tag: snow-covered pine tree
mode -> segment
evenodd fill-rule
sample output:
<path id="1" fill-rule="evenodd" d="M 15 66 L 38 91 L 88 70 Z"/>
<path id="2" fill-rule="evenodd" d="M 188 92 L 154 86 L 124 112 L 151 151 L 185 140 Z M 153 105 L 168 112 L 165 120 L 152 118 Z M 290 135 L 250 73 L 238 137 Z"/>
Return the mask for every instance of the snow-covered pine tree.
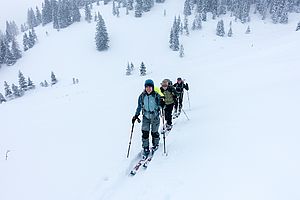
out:
<path id="1" fill-rule="evenodd" d="M 187 16 L 191 15 L 191 7 L 190 0 L 185 0 L 184 7 L 184 11 L 183 12 L 185 16 Z"/>
<path id="2" fill-rule="evenodd" d="M 23 47 L 24 51 L 27 51 L 29 48 L 29 39 L 26 32 L 25 34 L 24 32 L 23 39 L 23 45 L 24 49 Z"/>
<path id="3" fill-rule="evenodd" d="M 184 57 L 184 48 L 182 44 L 180 46 L 179 55 L 181 58 Z"/>
<path id="4" fill-rule="evenodd" d="M 225 35 L 224 24 L 223 20 L 220 20 L 217 25 L 216 34 L 217 35 L 223 37 Z"/>
<path id="5" fill-rule="evenodd" d="M 134 0 L 128 0 L 127 2 L 127 6 L 128 10 L 133 10 L 134 6 L 133 8 Z"/>
<path id="6" fill-rule="evenodd" d="M 92 18 L 91 10 L 89 5 L 88 4 L 87 2 L 85 5 L 85 19 L 89 24 L 91 22 Z"/>
<path id="7" fill-rule="evenodd" d="M 143 1 L 141 0 L 136 0 L 135 11 L 135 17 L 142 17 Z"/>
<path id="8" fill-rule="evenodd" d="M 51 22 L 52 22 L 52 6 L 56 0 L 51 0 L 51 3 L 50 0 L 44 0 L 43 6 L 42 9 L 42 24 L 43 26 Z"/>
<path id="9" fill-rule="evenodd" d="M 27 23 L 30 29 L 31 28 L 35 27 L 37 26 L 37 22 L 35 14 L 32 8 L 30 8 L 29 10 L 28 8 L 27 17 Z"/>
<path id="10" fill-rule="evenodd" d="M 34 28 L 33 27 L 31 31 L 34 41 L 34 45 L 38 40 L 38 39 Z"/>
<path id="11" fill-rule="evenodd" d="M 130 66 L 128 62 L 126 70 L 126 75 L 128 76 L 132 74 L 132 71 Z"/>
<path id="12" fill-rule="evenodd" d="M 230 28 L 228 32 L 228 37 L 232 37 L 232 33 L 233 35 L 232 30 L 231 26 L 230 25 Z"/>
<path id="13" fill-rule="evenodd" d="M 48 87 L 49 85 L 47 81 L 48 80 L 44 80 L 44 87 Z"/>
<path id="14" fill-rule="evenodd" d="M 40 82 L 40 86 L 42 87 L 46 87 L 44 85 L 44 82 Z"/>
<path id="15" fill-rule="evenodd" d="M 188 20 L 187 16 L 185 16 L 184 21 L 184 25 L 183 28 L 186 36 L 187 35 L 188 37 L 189 33 L 189 29 Z"/>
<path id="16" fill-rule="evenodd" d="M 54 85 L 58 82 L 56 77 L 54 73 L 52 71 L 51 74 L 51 85 Z"/>
<path id="17" fill-rule="evenodd" d="M 53 23 L 53 28 L 57 30 L 60 30 L 60 25 L 59 21 L 58 12 L 59 8 L 58 7 L 58 3 L 57 1 L 53 1 L 52 4 L 52 11 L 53 15 L 52 13 Z"/>
<path id="18" fill-rule="evenodd" d="M 296 31 L 299 31 L 300 29 L 300 22 L 298 22 L 296 29 Z"/>
<path id="19" fill-rule="evenodd" d="M 12 97 L 12 92 L 10 88 L 10 87 L 6 81 L 4 81 L 4 84 L 5 96 L 7 99 L 11 99 Z"/>
<path id="20" fill-rule="evenodd" d="M 19 81 L 19 86 L 22 90 L 26 91 L 27 90 L 27 86 L 28 86 L 24 76 L 20 70 L 18 75 Z"/>
<path id="21" fill-rule="evenodd" d="M 146 68 L 143 62 L 142 61 L 140 68 L 140 76 L 145 76 L 146 74 Z"/>
<path id="22" fill-rule="evenodd" d="M 202 24 L 201 15 L 200 14 L 196 14 L 194 21 L 193 20 L 192 30 L 198 30 L 202 29 Z"/>
<path id="23" fill-rule="evenodd" d="M 249 34 L 250 34 L 251 30 L 250 31 L 250 26 L 248 26 L 246 32 L 244 33 Z"/>
<path id="24" fill-rule="evenodd" d="M 117 1 L 113 0 L 112 10 L 112 14 L 115 16 L 117 14 L 116 9 L 116 2 Z"/>
<path id="25" fill-rule="evenodd" d="M 0 94 L 0 104 L 2 104 L 2 102 L 6 102 L 6 100 L 2 94 L 1 92 Z"/>
<path id="26" fill-rule="evenodd" d="M 11 66 L 15 64 L 17 60 L 14 56 L 10 49 L 8 47 L 6 50 L 5 61 L 5 63 L 9 66 Z"/>
<path id="27" fill-rule="evenodd" d="M 143 0 L 143 5 L 142 3 L 143 9 L 144 12 L 149 12 L 153 6 L 154 5 L 154 1 L 152 0 Z"/>
<path id="28" fill-rule="evenodd" d="M 28 81 L 27 79 L 28 84 L 27 88 L 28 90 L 35 89 L 35 86 L 31 79 L 28 77 Z"/>
<path id="29" fill-rule="evenodd" d="M 12 34 L 12 29 L 10 24 L 7 20 L 6 23 L 6 29 L 5 34 L 6 32 L 5 37 L 8 42 L 11 42 L 14 37 L 13 32 Z"/>
<path id="30" fill-rule="evenodd" d="M 7 48 L 6 43 L 4 41 L 5 39 L 1 40 L 0 41 L 0 65 L 5 63 L 5 57 L 6 53 L 7 49 L 6 51 Z"/>
<path id="31" fill-rule="evenodd" d="M 72 4 L 72 13 L 71 11 L 73 22 L 80 22 L 81 18 L 81 14 L 80 13 L 79 8 L 75 1 L 73 1 Z"/>
<path id="32" fill-rule="evenodd" d="M 33 35 L 31 31 L 29 31 L 28 45 L 29 48 L 32 48 L 34 46 L 35 42 L 34 36 Z"/>
<path id="33" fill-rule="evenodd" d="M 12 84 L 12 90 L 14 98 L 16 98 L 21 97 L 24 93 L 21 88 L 20 90 L 16 85 Z"/>
<path id="34" fill-rule="evenodd" d="M 36 20 L 37 26 L 41 24 L 42 22 L 42 15 L 37 5 L 36 7 Z"/>
<path id="35" fill-rule="evenodd" d="M 280 23 L 285 24 L 289 23 L 288 22 L 288 13 L 287 12 L 283 12 L 281 18 L 280 19 Z"/>
<path id="36" fill-rule="evenodd" d="M 104 20 L 103 19 L 101 15 L 99 15 L 98 18 L 98 20 L 96 28 L 96 37 L 95 35 L 96 47 L 98 51 L 108 50 L 107 49 L 109 48 L 108 41 L 109 43 L 109 39 L 107 31 Z"/>
<path id="37" fill-rule="evenodd" d="M 134 70 L 134 66 L 132 62 L 131 61 L 130 68 L 132 72 Z"/>

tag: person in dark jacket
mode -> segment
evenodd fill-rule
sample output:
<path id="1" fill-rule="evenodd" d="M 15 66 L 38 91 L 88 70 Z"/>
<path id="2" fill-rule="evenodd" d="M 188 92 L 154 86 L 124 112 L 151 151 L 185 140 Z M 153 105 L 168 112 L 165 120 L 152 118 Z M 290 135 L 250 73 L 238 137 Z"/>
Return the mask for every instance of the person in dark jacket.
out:
<path id="1" fill-rule="evenodd" d="M 146 157 L 148 156 L 150 152 L 149 145 L 149 134 L 151 129 L 152 142 L 152 146 L 153 144 L 152 150 L 156 150 L 158 147 L 160 138 L 159 135 L 158 128 L 159 130 L 160 120 L 160 103 L 161 99 L 160 95 L 156 92 L 154 90 L 154 82 L 150 79 L 149 79 L 145 81 L 145 89 L 139 97 L 138 100 L 138 106 L 136 110 L 136 112 L 132 119 L 132 123 L 133 123 L 137 120 L 140 113 L 142 111 L 143 118 L 142 119 L 142 146 L 144 151 L 142 156 Z"/>
<path id="2" fill-rule="evenodd" d="M 172 113 L 174 105 L 175 99 L 176 99 L 178 94 L 172 84 L 168 84 L 171 82 L 167 79 L 164 79 L 161 84 L 161 89 L 160 87 L 162 94 L 163 92 L 164 98 L 164 105 L 165 103 L 164 112 L 165 118 L 167 122 L 166 127 L 167 130 L 171 130 L 172 126 Z"/>
<path id="3" fill-rule="evenodd" d="M 181 112 L 183 100 L 184 89 L 188 91 L 189 89 L 189 87 L 187 83 L 183 83 L 185 82 L 179 77 L 178 79 L 177 77 L 177 82 L 172 86 L 174 86 L 176 90 L 179 95 L 178 94 L 178 98 L 176 98 L 174 103 L 175 105 L 175 109 L 174 114 L 177 115 L 177 110 L 178 112 L 178 116 Z M 178 108 L 179 106 L 179 110 Z"/>

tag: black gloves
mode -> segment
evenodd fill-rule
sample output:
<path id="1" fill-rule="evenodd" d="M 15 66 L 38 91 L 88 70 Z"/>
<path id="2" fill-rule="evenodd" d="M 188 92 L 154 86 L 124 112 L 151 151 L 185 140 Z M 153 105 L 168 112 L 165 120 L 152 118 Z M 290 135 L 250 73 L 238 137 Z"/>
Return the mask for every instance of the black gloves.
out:
<path id="1" fill-rule="evenodd" d="M 163 109 L 165 105 L 165 102 L 163 98 L 161 98 L 160 101 L 160 105 Z"/>
<path id="2" fill-rule="evenodd" d="M 139 124 L 141 120 L 138 118 L 138 115 L 134 115 L 132 119 L 132 123 L 134 124 L 136 120 L 137 120 Z"/>
<path id="3" fill-rule="evenodd" d="M 185 88 L 188 92 L 189 88 L 189 87 L 187 83 L 185 83 Z"/>

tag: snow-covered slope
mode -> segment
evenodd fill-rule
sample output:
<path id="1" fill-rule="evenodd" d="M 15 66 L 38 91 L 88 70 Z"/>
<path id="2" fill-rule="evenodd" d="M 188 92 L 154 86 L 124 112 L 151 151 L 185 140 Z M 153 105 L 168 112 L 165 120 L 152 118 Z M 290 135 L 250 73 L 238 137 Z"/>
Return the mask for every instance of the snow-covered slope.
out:
<path id="1" fill-rule="evenodd" d="M 203 30 L 181 37 L 185 50 L 185 57 L 180 59 L 177 52 L 173 52 L 168 48 L 169 34 L 175 15 L 182 14 L 183 3 L 179 0 L 173 0 L 161 5 L 156 5 L 151 12 L 139 19 L 125 15 L 125 10 L 121 10 L 121 18 L 111 16 L 111 3 L 107 6 L 94 7 L 95 11 L 99 10 L 105 20 L 111 42 L 109 51 L 97 52 L 94 45 L 95 23 L 89 24 L 83 21 L 58 32 L 52 29 L 51 25 L 36 28 L 39 41 L 34 48 L 30 49 L 16 65 L 9 67 L 3 66 L 0 70 L 0 82 L 17 83 L 17 74 L 20 70 L 38 85 L 42 81 L 50 78 L 50 72 L 54 71 L 59 81 L 57 85 L 49 88 L 38 87 L 24 96 L 0 105 L 0 200 L 51 200 L 55 199 L 102 200 L 134 199 L 138 200 L 155 199 L 163 200 L 192 199 L 268 200 L 281 199 L 296 200 L 300 198 L 299 185 L 300 176 L 299 141 L 300 100 L 299 61 L 299 32 L 294 31 L 299 15 L 293 14 L 288 25 L 276 25 L 253 18 L 250 24 L 252 33 L 248 35 L 244 34 L 248 24 L 242 24 L 233 21 L 233 38 L 220 38 L 214 34 L 217 22 L 210 19 L 203 24 Z M 189 93 L 191 109 L 185 96 L 184 108 L 190 120 L 181 115 L 167 138 L 168 157 L 162 156 L 162 147 L 155 156 L 148 169 L 140 172 L 134 177 L 129 177 L 128 172 L 133 160 L 141 149 L 141 141 L 140 124 L 136 124 L 130 156 L 126 159 L 132 117 L 137 104 L 137 98 L 142 90 L 145 79 L 152 78 L 157 86 L 165 78 L 175 80 L 179 75 L 191 85 Z M 125 76 L 127 61 L 134 63 L 136 68 L 132 76 Z M 143 60 L 149 74 L 145 77 L 139 77 L 138 67 Z M 232 19 L 226 15 L 224 19 L 226 28 Z M 79 78 L 79 84 L 72 85 L 72 77 Z M 163 16 L 163 9 L 167 9 L 167 16 Z M 10 150 L 7 161 L 4 155 Z M 1 83 L 0 92 L 3 93 L 3 87 Z"/>

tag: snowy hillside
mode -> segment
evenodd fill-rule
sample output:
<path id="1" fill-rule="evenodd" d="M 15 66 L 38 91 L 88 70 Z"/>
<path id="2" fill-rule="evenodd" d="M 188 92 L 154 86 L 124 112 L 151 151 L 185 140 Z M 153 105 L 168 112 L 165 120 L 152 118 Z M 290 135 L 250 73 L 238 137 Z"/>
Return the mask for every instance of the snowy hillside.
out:
<path id="1" fill-rule="evenodd" d="M 88 23 L 83 20 L 57 32 L 51 24 L 35 28 L 39 41 L 33 48 L 24 53 L 22 58 L 13 66 L 3 66 L 0 70 L 0 93 L 4 94 L 3 82 L 18 84 L 18 70 L 22 71 L 25 76 L 30 76 L 38 88 L 28 92 L 22 97 L 0 104 L 0 200 L 7 200 L 138 200 L 171 200 L 194 199 L 217 200 L 300 200 L 300 174 L 300 134 L 300 103 L 299 32 L 294 31 L 300 15 L 295 13 L 290 15 L 288 24 L 274 24 L 269 20 L 262 21 L 254 15 L 250 23 L 243 24 L 228 15 L 223 17 L 226 33 L 232 20 L 233 37 L 218 37 L 215 33 L 218 20 L 213 20 L 210 15 L 200 31 L 191 31 L 189 36 L 179 37 L 186 52 L 183 58 L 169 48 L 169 37 L 174 18 L 183 12 L 183 0 L 167 1 L 162 4 L 156 4 L 152 10 L 141 18 L 135 18 L 132 12 L 127 16 L 124 9 L 120 9 L 120 18 L 111 15 L 113 4 L 94 6 L 92 13 L 100 11 L 106 24 L 110 40 L 109 49 L 103 52 L 96 51 L 95 38 L 96 22 Z M 163 148 L 160 148 L 147 169 L 141 169 L 134 178 L 128 175 L 141 148 L 141 124 L 135 123 L 130 158 L 126 158 L 131 126 L 131 119 L 136 109 L 138 95 L 144 90 L 144 81 L 149 78 L 153 79 L 157 87 L 165 77 L 174 81 L 181 76 L 190 86 L 190 109 L 186 92 L 184 98 L 184 109 L 190 120 L 181 114 L 166 140 L 168 156 L 163 156 Z M 1 28 L 12 14 L 7 11 L 12 10 L 18 23 L 25 21 L 27 8 L 42 4 L 40 0 L 31 0 L 17 7 L 3 9 L 2 5 L 11 4 L 0 2 Z M 47 88 L 39 86 L 40 81 L 50 81 L 51 70 L 56 73 L 58 84 Z M 127 62 L 133 62 L 135 69 L 133 75 L 125 76 Z M 139 67 L 143 61 L 148 69 L 145 77 L 139 76 Z M 78 84 L 72 84 L 73 77 L 80 79 Z M 248 24 L 251 28 L 251 34 L 245 34 Z M 20 34 L 18 41 L 23 41 Z"/>

